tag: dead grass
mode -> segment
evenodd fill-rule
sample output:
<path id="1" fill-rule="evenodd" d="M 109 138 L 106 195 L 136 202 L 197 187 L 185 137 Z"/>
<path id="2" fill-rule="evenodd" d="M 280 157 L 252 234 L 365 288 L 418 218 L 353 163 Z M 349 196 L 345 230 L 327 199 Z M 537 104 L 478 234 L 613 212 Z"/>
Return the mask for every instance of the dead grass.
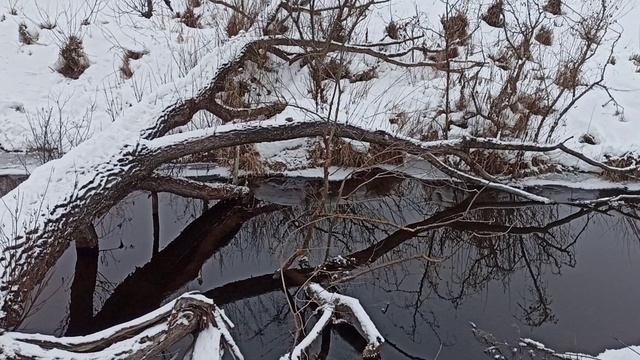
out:
<path id="1" fill-rule="evenodd" d="M 31 32 L 28 29 L 26 24 L 21 22 L 18 26 L 18 38 L 20 43 L 27 45 L 31 45 L 37 42 L 38 38 L 37 33 Z"/>
<path id="2" fill-rule="evenodd" d="M 131 60 L 138 60 L 142 58 L 147 52 L 136 51 L 132 50 L 126 50 L 122 58 L 122 64 L 119 70 L 120 70 L 121 76 L 125 79 L 130 79 L 133 75 L 133 71 L 131 68 Z"/>
<path id="3" fill-rule="evenodd" d="M 552 29 L 546 26 L 541 26 L 535 36 L 535 40 L 539 43 L 546 46 L 551 46 L 553 42 L 553 33 Z"/>
<path id="4" fill-rule="evenodd" d="M 458 43 L 463 46 L 467 42 L 469 22 L 467 17 L 464 13 L 459 13 L 449 18 L 443 17 L 440 20 L 443 27 L 446 40 L 449 44 Z"/>
<path id="5" fill-rule="evenodd" d="M 553 15 L 561 15 L 562 13 L 562 1 L 560 0 L 548 0 L 548 2 L 544 5 L 543 10 Z"/>
<path id="6" fill-rule="evenodd" d="M 579 142 L 591 145 L 596 145 L 598 142 L 595 136 L 591 134 L 587 133 L 586 133 L 579 137 Z"/>
<path id="7" fill-rule="evenodd" d="M 387 26 L 386 25 L 385 31 L 387 35 L 390 39 L 397 40 L 401 39 L 400 38 L 400 29 L 398 25 L 392 20 L 391 20 Z"/>
<path id="8" fill-rule="evenodd" d="M 337 137 L 332 137 L 330 153 L 331 158 L 330 162 L 332 167 L 333 166 L 356 168 L 362 167 L 368 164 L 369 159 L 368 154 L 355 150 L 351 145 L 341 138 Z M 324 143 L 321 139 L 313 140 L 313 142 L 308 152 L 308 158 L 312 166 L 321 167 L 325 165 L 325 161 L 326 155 Z"/>
<path id="9" fill-rule="evenodd" d="M 622 168 L 638 164 L 640 163 L 640 155 L 633 153 L 628 153 L 622 156 L 612 157 L 607 157 L 607 160 L 603 162 L 609 166 Z M 603 171 L 601 174 L 602 177 L 613 182 L 616 182 L 632 180 L 637 180 L 640 176 L 640 170 L 635 170 L 635 171 L 628 173 L 623 174 L 623 173 L 608 171 Z"/>
<path id="10" fill-rule="evenodd" d="M 351 72 L 347 64 L 333 59 L 316 59 L 314 66 L 310 66 L 310 74 L 314 82 L 319 84 L 327 80 L 335 80 L 350 79 L 352 76 Z"/>
<path id="11" fill-rule="evenodd" d="M 503 14 L 504 12 L 504 7 L 503 0 L 496 0 L 488 9 L 486 13 L 482 16 L 482 20 L 490 26 L 497 28 L 501 28 L 504 27 L 504 18 Z"/>
<path id="12" fill-rule="evenodd" d="M 246 17 L 241 15 L 236 12 L 233 12 L 228 21 L 226 27 L 226 32 L 229 37 L 237 36 L 241 31 L 245 31 L 252 25 L 252 21 Z"/>
<path id="13" fill-rule="evenodd" d="M 378 77 L 377 69 L 374 67 L 368 69 L 361 72 L 355 74 L 349 79 L 351 83 L 362 82 L 370 81 Z"/>
<path id="14" fill-rule="evenodd" d="M 540 93 L 532 94 L 524 93 L 518 94 L 518 103 L 529 113 L 533 115 L 543 116 L 547 116 L 551 111 L 550 107 L 545 104 L 545 99 L 544 94 Z"/>
<path id="15" fill-rule="evenodd" d="M 381 145 L 371 144 L 367 152 L 358 151 L 350 144 L 342 138 L 334 137 L 331 144 L 331 166 L 345 167 L 350 168 L 359 168 L 377 165 L 387 164 L 396 165 L 404 163 L 404 153 L 400 150 L 382 146 Z M 325 165 L 325 160 L 326 156 L 324 144 L 322 140 L 315 140 L 310 148 L 308 154 L 308 158 L 312 166 L 321 167 Z"/>
<path id="16" fill-rule="evenodd" d="M 196 154 L 181 160 L 184 162 L 206 162 L 213 163 L 231 168 L 233 169 L 236 157 L 236 147 L 229 147 L 207 152 L 206 153 Z M 244 171 L 253 175 L 263 175 L 265 172 L 265 167 L 259 154 L 254 145 L 248 144 L 250 145 L 239 145 L 239 170 Z"/>
<path id="17" fill-rule="evenodd" d="M 89 61 L 84 50 L 82 40 L 78 37 L 74 35 L 70 35 L 66 40 L 59 52 L 59 57 L 56 66 L 56 70 L 65 77 L 73 79 L 78 79 L 83 72 L 89 67 Z"/>
<path id="18" fill-rule="evenodd" d="M 456 58 L 460 56 L 459 48 L 455 46 L 449 48 L 448 51 L 446 49 L 438 51 L 432 55 L 428 56 L 428 59 L 436 64 L 436 69 L 441 70 L 447 70 L 448 60 Z"/>
<path id="19" fill-rule="evenodd" d="M 202 27 L 201 22 L 201 16 L 200 14 L 196 14 L 193 8 L 194 7 L 187 7 L 185 11 L 181 14 L 178 14 L 180 18 L 180 21 L 188 27 L 195 28 L 200 28 Z"/>
<path id="20" fill-rule="evenodd" d="M 554 82 L 556 85 L 564 89 L 571 90 L 575 89 L 579 85 L 580 77 L 580 69 L 575 67 L 571 64 L 562 64 L 556 74 Z"/>
<path id="21" fill-rule="evenodd" d="M 250 92 L 250 85 L 242 80 L 237 80 L 232 77 L 228 77 L 229 80 L 224 83 L 224 91 L 222 97 L 222 102 L 227 106 L 235 108 L 239 108 L 248 107 L 248 103 L 246 101 L 246 95 Z"/>

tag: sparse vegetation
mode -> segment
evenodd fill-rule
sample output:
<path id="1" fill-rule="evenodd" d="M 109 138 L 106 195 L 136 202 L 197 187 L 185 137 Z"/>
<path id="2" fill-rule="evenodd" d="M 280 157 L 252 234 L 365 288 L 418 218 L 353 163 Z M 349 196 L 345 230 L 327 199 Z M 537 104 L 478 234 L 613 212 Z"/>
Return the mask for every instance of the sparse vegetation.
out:
<path id="1" fill-rule="evenodd" d="M 441 23 L 444 30 L 444 35 L 447 43 L 452 44 L 456 43 L 460 45 L 466 44 L 468 35 L 469 25 L 469 21 L 466 14 L 462 13 L 458 13 L 453 16 L 448 18 L 444 17 L 441 18 Z"/>
<path id="2" fill-rule="evenodd" d="M 56 71 L 68 78 L 73 79 L 78 79 L 90 65 L 89 60 L 84 50 L 82 41 L 78 36 L 70 35 L 65 41 L 59 52 L 59 57 L 55 67 Z"/>
<path id="3" fill-rule="evenodd" d="M 182 23 L 188 27 L 193 28 L 201 28 L 201 14 L 196 14 L 196 13 L 192 7 L 187 7 L 185 11 L 181 14 L 179 14 L 180 20 Z"/>
<path id="4" fill-rule="evenodd" d="M 553 33 L 552 29 L 546 26 L 542 26 L 538 31 L 535 36 L 535 40 L 539 43 L 546 46 L 551 46 L 553 42 Z"/>
<path id="5" fill-rule="evenodd" d="M 562 13 L 562 1 L 560 0 L 548 0 L 546 4 L 544 5 L 543 10 L 553 15 L 561 15 Z"/>
<path id="6" fill-rule="evenodd" d="M 504 26 L 504 5 L 503 0 L 496 0 L 488 9 L 486 13 L 483 15 L 482 20 L 489 25 L 493 27 L 500 28 Z"/>
<path id="7" fill-rule="evenodd" d="M 122 57 L 122 64 L 119 69 L 121 74 L 124 79 L 130 79 L 133 75 L 133 71 L 131 68 L 131 60 L 138 60 L 142 58 L 142 56 L 147 53 L 143 51 L 125 50 L 125 51 Z"/>
<path id="8" fill-rule="evenodd" d="M 33 30 L 28 29 L 27 25 L 24 23 L 20 23 L 18 26 L 18 38 L 20 42 L 21 43 L 27 45 L 31 45 L 37 42 L 39 37 L 38 33 Z"/>

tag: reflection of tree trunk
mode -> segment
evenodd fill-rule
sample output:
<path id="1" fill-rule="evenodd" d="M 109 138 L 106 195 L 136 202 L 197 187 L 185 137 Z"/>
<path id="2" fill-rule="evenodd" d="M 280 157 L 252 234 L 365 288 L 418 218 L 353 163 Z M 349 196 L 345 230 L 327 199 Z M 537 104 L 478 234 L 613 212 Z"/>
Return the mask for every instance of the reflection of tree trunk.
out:
<path id="1" fill-rule="evenodd" d="M 253 217 L 266 212 L 278 210 L 280 206 L 267 206 L 260 208 L 251 208 L 249 198 L 230 200 L 222 200 L 208 210 L 200 217 L 187 226 L 178 237 L 157 254 L 151 261 L 131 274 L 117 287 L 93 320 L 92 325 L 85 330 L 91 331 L 120 323 L 145 313 L 159 306 L 162 301 L 190 281 L 196 278 L 204 262 L 233 239 L 244 223 Z"/>
<path id="2" fill-rule="evenodd" d="M 160 235 L 159 213 L 158 198 L 158 192 L 152 192 L 151 195 L 152 211 L 153 233 L 153 240 L 152 255 L 154 256 L 158 253 L 159 249 Z"/>
<path id="3" fill-rule="evenodd" d="M 69 311 L 69 321 L 66 336 L 72 336 L 79 335 L 93 316 L 93 297 L 95 289 L 99 254 L 98 237 L 93 225 L 87 225 L 78 234 L 75 240 L 77 256 L 73 281 L 71 287 Z"/>

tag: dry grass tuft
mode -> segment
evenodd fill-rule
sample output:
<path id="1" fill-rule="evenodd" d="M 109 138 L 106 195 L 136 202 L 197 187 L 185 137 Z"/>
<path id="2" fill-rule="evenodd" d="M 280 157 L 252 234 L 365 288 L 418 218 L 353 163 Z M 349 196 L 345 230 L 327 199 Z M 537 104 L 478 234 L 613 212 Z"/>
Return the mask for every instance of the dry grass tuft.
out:
<path id="1" fill-rule="evenodd" d="M 237 36 L 241 31 L 244 31 L 251 27 L 252 23 L 247 17 L 243 16 L 236 12 L 234 12 L 230 17 L 226 26 L 226 32 L 229 37 Z"/>
<path id="2" fill-rule="evenodd" d="M 81 75 L 89 66 L 89 61 L 84 50 L 82 40 L 78 37 L 74 35 L 70 35 L 67 39 L 59 51 L 59 57 L 56 66 L 56 70 L 65 77 L 73 79 L 78 79 Z"/>
<path id="3" fill-rule="evenodd" d="M 347 142 L 343 139 L 338 137 L 333 137 L 331 143 L 330 155 L 331 159 L 330 162 L 331 166 L 355 168 L 366 166 L 368 164 L 369 158 L 367 154 L 356 150 Z M 314 141 L 308 152 L 308 159 L 313 166 L 321 167 L 325 165 L 326 152 L 324 142 L 320 139 Z"/>
<path id="4" fill-rule="evenodd" d="M 490 26 L 498 28 L 504 27 L 504 7 L 503 0 L 496 0 L 488 9 L 486 13 L 482 16 L 482 20 Z"/>
<path id="5" fill-rule="evenodd" d="M 543 116 L 547 116 L 551 112 L 551 108 L 545 104 L 545 98 L 542 93 L 530 94 L 524 93 L 518 94 L 518 103 L 527 111 L 533 115 Z"/>
<path id="6" fill-rule="evenodd" d="M 556 74 L 554 82 L 556 85 L 564 89 L 572 90 L 576 88 L 579 84 L 580 80 L 580 69 L 575 67 L 571 64 L 565 64 L 561 65 Z"/>
<path id="7" fill-rule="evenodd" d="M 381 145 L 371 144 L 367 152 L 358 151 L 349 143 L 343 139 L 338 137 L 333 137 L 331 145 L 331 166 L 345 167 L 350 168 L 360 168 L 385 164 L 398 165 L 404 163 L 404 154 L 403 150 L 383 146 Z M 325 165 L 326 154 L 323 140 L 315 140 L 308 153 L 308 158 L 313 166 L 321 167 Z"/>
<path id="8" fill-rule="evenodd" d="M 607 156 L 607 160 L 603 162 L 609 166 L 623 168 L 636 165 L 640 163 L 640 154 L 628 153 L 627 154 L 620 156 L 613 157 Z M 637 180 L 640 176 L 640 170 L 636 170 L 628 173 L 623 173 L 608 171 L 604 171 L 600 174 L 605 178 L 613 182 L 627 181 L 630 180 Z"/>
<path id="9" fill-rule="evenodd" d="M 352 83 L 369 81 L 374 79 L 378 77 L 377 69 L 374 67 L 368 69 L 361 72 L 357 73 L 352 76 L 351 75 L 350 82 Z"/>
<path id="10" fill-rule="evenodd" d="M 399 165 L 404 164 L 405 154 L 402 150 L 393 147 L 389 147 L 377 144 L 371 144 L 369 150 L 368 154 L 371 159 L 370 163 L 378 165 L 384 164 L 393 165 Z"/>
<path id="11" fill-rule="evenodd" d="M 126 50 L 122 58 L 122 64 L 119 70 L 121 74 L 124 79 L 130 79 L 133 75 L 133 71 L 130 66 L 130 60 L 138 60 L 148 52 L 135 51 L 133 50 Z"/>
<path id="12" fill-rule="evenodd" d="M 562 1 L 560 0 L 548 0 L 548 2 L 544 5 L 543 10 L 553 15 L 561 15 L 562 13 Z"/>
<path id="13" fill-rule="evenodd" d="M 347 79 L 351 78 L 351 72 L 347 64 L 333 59 L 323 60 L 318 61 L 319 65 L 313 67 L 312 74 L 313 80 L 321 82 L 327 80 L 338 80 Z"/>
<path id="14" fill-rule="evenodd" d="M 468 35 L 468 31 L 469 23 L 468 19 L 466 15 L 462 13 L 460 13 L 448 18 L 442 16 L 440 20 L 443 27 L 446 41 L 450 44 L 457 42 L 461 45 L 466 44 Z"/>
<path id="15" fill-rule="evenodd" d="M 598 142 L 595 136 L 591 134 L 587 133 L 586 133 L 581 136 L 580 135 L 579 142 L 582 143 L 588 144 L 590 145 L 594 145 L 598 144 Z"/>
<path id="16" fill-rule="evenodd" d="M 640 54 L 634 54 L 628 59 L 637 67 L 636 72 L 640 72 Z"/>
<path id="17" fill-rule="evenodd" d="M 553 42 L 553 33 L 552 29 L 546 26 L 541 26 L 541 27 L 538 31 L 535 36 L 535 40 L 539 43 L 546 46 L 551 46 Z"/>
<path id="18" fill-rule="evenodd" d="M 201 28 L 201 15 L 194 12 L 193 7 L 187 7 L 183 14 L 179 14 L 180 20 L 185 26 L 193 28 Z"/>
<path id="19" fill-rule="evenodd" d="M 385 31 L 388 37 L 394 40 L 399 40 L 400 38 L 400 29 L 398 25 L 392 20 L 392 22 L 391 20 L 387 26 L 386 25 Z"/>
<path id="20" fill-rule="evenodd" d="M 235 108 L 239 108 L 248 107 L 249 105 L 246 101 L 246 96 L 250 91 L 250 85 L 242 80 L 236 80 L 229 76 L 229 80 L 224 83 L 224 91 L 222 97 L 222 102 L 227 106 Z"/>
<path id="21" fill-rule="evenodd" d="M 196 154 L 181 160 L 188 162 L 209 162 L 228 167 L 233 169 L 236 157 L 236 147 L 227 147 L 199 154 Z M 261 175 L 265 173 L 265 167 L 261 158 L 254 145 L 250 144 L 239 146 L 239 162 L 238 169 L 254 175 Z"/>
<path id="22" fill-rule="evenodd" d="M 31 45 L 37 42 L 38 38 L 38 36 L 37 32 L 29 31 L 26 24 L 24 23 L 20 23 L 18 27 L 18 38 L 20 43 L 27 45 Z"/>

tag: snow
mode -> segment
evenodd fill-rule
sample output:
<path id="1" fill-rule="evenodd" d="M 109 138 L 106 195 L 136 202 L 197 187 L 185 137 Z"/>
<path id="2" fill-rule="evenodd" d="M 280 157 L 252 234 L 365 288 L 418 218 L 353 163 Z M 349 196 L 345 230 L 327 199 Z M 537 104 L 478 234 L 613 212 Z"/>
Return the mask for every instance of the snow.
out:
<path id="1" fill-rule="evenodd" d="M 220 346 L 221 332 L 219 329 L 210 324 L 206 328 L 199 333 L 196 340 L 192 356 L 192 360 L 214 360 L 222 358 L 223 351 Z"/>

